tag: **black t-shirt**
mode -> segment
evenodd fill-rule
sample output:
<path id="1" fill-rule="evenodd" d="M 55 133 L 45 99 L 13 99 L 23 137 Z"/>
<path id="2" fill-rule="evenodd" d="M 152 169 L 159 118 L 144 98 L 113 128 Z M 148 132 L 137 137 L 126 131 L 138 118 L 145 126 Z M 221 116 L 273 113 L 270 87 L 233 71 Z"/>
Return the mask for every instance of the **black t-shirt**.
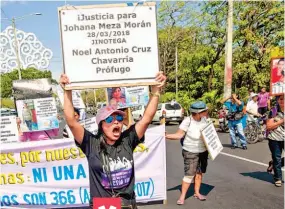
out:
<path id="1" fill-rule="evenodd" d="M 135 181 L 134 174 L 134 170 L 133 151 L 138 144 L 142 142 L 145 139 L 139 139 L 135 129 L 135 124 L 128 129 L 129 130 L 124 131 L 114 145 L 107 145 L 106 148 L 107 154 L 109 161 L 111 174 L 107 175 L 103 170 L 102 162 L 102 157 L 100 149 L 100 137 L 96 137 L 85 129 L 84 137 L 81 145 L 79 146 L 85 154 L 87 158 L 89 167 L 90 195 L 90 200 L 91 206 L 93 197 L 112 197 L 112 188 L 116 193 L 126 193 L 130 195 L 134 195 L 134 185 Z M 113 186 L 109 185 L 111 180 L 113 182 Z M 111 178 L 107 178 L 111 176 Z"/>

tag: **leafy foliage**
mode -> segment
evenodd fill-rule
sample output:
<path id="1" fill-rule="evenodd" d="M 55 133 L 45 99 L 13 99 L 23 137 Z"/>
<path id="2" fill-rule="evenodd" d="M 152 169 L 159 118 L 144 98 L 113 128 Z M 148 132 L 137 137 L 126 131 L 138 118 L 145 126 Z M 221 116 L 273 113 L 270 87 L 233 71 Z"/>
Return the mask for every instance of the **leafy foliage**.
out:
<path id="1" fill-rule="evenodd" d="M 168 78 L 165 95 L 161 99 L 162 102 L 175 98 L 175 47 L 178 47 L 178 73 L 177 73 L 179 84 L 178 101 L 183 105 L 186 110 L 193 101 L 198 100 L 205 101 L 211 111 L 219 107 L 218 101 L 223 97 L 225 55 L 226 31 L 228 8 L 227 2 L 215 1 L 217 2 L 210 1 L 199 3 L 174 2 L 162 1 L 159 11 L 159 26 L 160 68 L 167 74 Z M 285 54 L 280 49 L 284 43 L 284 1 L 275 2 L 271 1 L 248 2 L 234 1 L 233 61 L 233 91 L 239 93 L 242 99 L 246 100 L 248 89 L 252 88 L 257 92 L 261 86 L 269 86 L 270 74 L 270 58 L 275 55 Z"/>
<path id="2" fill-rule="evenodd" d="M 94 91 L 92 90 L 88 91 L 83 91 L 81 92 L 81 96 L 85 104 L 87 103 L 89 107 L 90 106 L 95 106 L 95 98 Z M 106 90 L 104 89 L 96 89 L 96 102 L 105 102 L 106 100 Z"/>
<path id="3" fill-rule="evenodd" d="M 6 108 L 15 109 L 15 104 L 13 100 L 8 98 L 1 98 L 1 108 Z"/>

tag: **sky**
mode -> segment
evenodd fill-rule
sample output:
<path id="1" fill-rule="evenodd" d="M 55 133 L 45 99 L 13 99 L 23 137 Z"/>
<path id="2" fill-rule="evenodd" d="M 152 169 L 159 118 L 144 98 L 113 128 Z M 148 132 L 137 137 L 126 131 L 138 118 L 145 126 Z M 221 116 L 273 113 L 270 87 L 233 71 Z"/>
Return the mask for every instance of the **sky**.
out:
<path id="1" fill-rule="evenodd" d="M 21 20 L 16 21 L 16 28 L 23 31 L 35 34 L 39 41 L 41 41 L 45 47 L 51 49 L 53 53 L 53 57 L 48 68 L 52 73 L 53 78 L 57 80 L 62 72 L 62 59 L 60 38 L 58 20 L 57 8 L 66 5 L 64 4 L 75 5 L 84 5 L 105 4 L 124 3 L 128 1 L 87 1 L 24 1 L 26 0 L 16 1 L 12 0 L 6 1 L 1 1 L 1 32 L 7 28 L 11 23 L 10 21 L 2 19 L 7 17 L 10 19 L 13 17 L 18 17 L 29 14 L 34 13 L 42 13 L 42 16 L 30 16 Z"/>

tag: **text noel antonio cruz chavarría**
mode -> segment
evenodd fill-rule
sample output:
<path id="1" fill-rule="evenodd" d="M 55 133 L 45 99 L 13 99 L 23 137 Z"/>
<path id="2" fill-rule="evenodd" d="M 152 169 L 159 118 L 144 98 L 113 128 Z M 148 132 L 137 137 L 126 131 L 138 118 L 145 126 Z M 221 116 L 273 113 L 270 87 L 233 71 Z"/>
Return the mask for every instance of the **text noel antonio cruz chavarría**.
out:
<path id="1" fill-rule="evenodd" d="M 97 57 L 91 59 L 92 64 L 101 64 L 126 63 L 133 62 L 133 57 L 125 56 L 127 57 L 121 58 L 106 58 L 101 59 Z M 121 72 L 119 73 L 124 74 L 126 72 L 130 72 L 130 67 L 123 67 L 107 66 L 106 68 L 98 67 L 96 67 L 96 72 L 99 73 L 116 73 Z M 124 53 L 128 53 L 130 49 L 121 47 L 122 48 L 112 49 L 108 49 L 110 48 L 104 49 L 97 49 L 95 50 L 95 54 L 107 54 Z M 91 55 L 92 54 L 92 50 L 91 48 L 88 50 L 83 51 L 81 50 L 73 50 L 72 52 L 73 56 Z M 138 53 L 139 52 L 151 52 L 151 47 L 139 47 L 136 46 L 132 47 L 132 52 Z"/>

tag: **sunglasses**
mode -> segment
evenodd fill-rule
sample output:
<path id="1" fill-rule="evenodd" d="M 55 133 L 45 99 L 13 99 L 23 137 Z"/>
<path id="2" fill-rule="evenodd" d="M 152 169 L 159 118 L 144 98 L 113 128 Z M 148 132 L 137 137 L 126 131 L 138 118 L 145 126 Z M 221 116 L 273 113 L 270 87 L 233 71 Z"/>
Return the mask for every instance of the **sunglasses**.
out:
<path id="1" fill-rule="evenodd" d="M 116 115 L 114 116 L 110 116 L 105 119 L 105 122 L 109 124 L 113 122 L 115 118 L 118 122 L 122 122 L 123 120 L 123 116 L 121 115 Z"/>

